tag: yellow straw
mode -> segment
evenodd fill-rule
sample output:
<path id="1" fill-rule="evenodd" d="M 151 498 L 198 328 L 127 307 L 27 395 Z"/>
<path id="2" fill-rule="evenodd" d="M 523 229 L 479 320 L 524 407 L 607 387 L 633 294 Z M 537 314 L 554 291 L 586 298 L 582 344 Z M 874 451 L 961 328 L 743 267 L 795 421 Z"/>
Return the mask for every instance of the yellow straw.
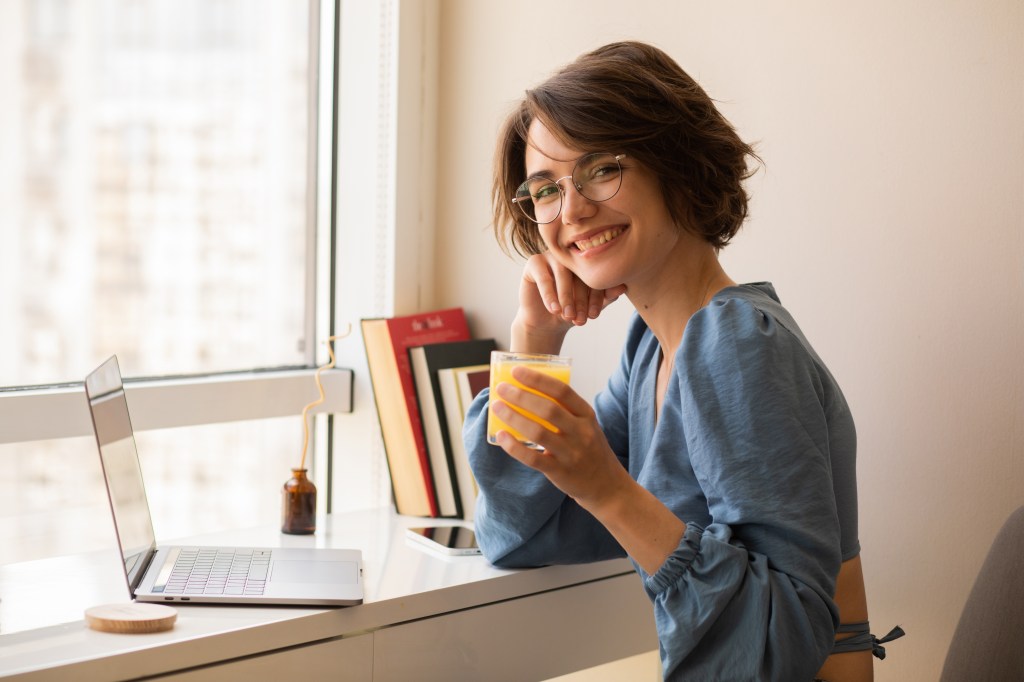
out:
<path id="1" fill-rule="evenodd" d="M 329 369 L 334 367 L 336 362 L 335 354 L 331 342 L 338 340 L 347 336 L 351 333 L 351 324 L 348 324 L 344 333 L 338 335 L 330 336 L 327 340 L 327 346 L 330 359 L 329 363 L 319 367 L 315 374 L 315 379 L 319 393 L 319 398 L 304 407 L 302 413 L 304 432 L 304 438 L 300 465 L 300 469 L 305 469 L 305 460 L 308 447 L 309 435 L 309 425 L 308 414 L 309 410 L 325 401 L 325 392 L 322 385 L 321 374 L 324 370 Z"/>

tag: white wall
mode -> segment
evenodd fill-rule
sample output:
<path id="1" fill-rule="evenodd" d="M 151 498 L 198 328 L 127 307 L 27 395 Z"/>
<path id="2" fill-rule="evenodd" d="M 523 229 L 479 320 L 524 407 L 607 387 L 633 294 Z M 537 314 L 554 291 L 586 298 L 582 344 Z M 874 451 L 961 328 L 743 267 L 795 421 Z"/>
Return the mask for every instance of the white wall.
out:
<path id="1" fill-rule="evenodd" d="M 960 609 L 997 526 L 1024 498 L 1024 379 L 1020 351 L 1024 346 L 1024 5 L 1017 0 L 953 1 L 871 0 L 859 3 L 689 2 L 580 0 L 505 3 L 442 0 L 440 16 L 440 82 L 435 306 L 464 305 L 477 335 L 493 335 L 506 345 L 521 263 L 502 256 L 490 233 L 489 196 L 493 142 L 498 122 L 523 90 L 578 53 L 612 40 L 635 37 L 662 46 L 709 91 L 746 139 L 757 140 L 768 169 L 751 182 L 754 204 L 748 226 L 722 256 L 728 271 L 737 280 L 771 280 L 844 387 L 858 422 L 861 536 L 874 629 L 879 635 L 898 622 L 909 632 L 876 668 L 880 680 L 936 679 Z M 568 351 L 578 358 L 573 384 L 589 395 L 598 390 L 617 356 L 628 305 L 625 301 L 598 324 L 577 331 Z"/>

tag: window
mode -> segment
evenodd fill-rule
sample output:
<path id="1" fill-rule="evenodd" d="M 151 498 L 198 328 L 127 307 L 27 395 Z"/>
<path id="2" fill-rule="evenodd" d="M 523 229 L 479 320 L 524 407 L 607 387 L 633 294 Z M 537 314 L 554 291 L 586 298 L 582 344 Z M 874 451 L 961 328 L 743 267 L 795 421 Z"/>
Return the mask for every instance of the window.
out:
<path id="1" fill-rule="evenodd" d="M 111 0 L 83 3 L 58 0 L 22 0 L 0 4 L 0 285 L 0 460 L 0 537 L 6 544 L 4 563 L 110 545 L 112 533 L 79 382 L 90 369 L 115 352 L 127 377 L 157 377 L 128 383 L 128 393 L 159 538 L 247 525 L 279 519 L 279 489 L 302 452 L 301 408 L 313 388 L 312 368 L 327 356 L 319 341 L 331 333 L 330 212 L 322 209 L 331 186 L 334 2 L 285 0 Z M 347 409 L 347 373 L 333 376 L 331 410 Z M 313 469 L 327 470 L 327 428 L 318 429 Z M 254 387 L 271 385 L 273 398 L 263 403 Z M 196 499 L 194 515 L 181 500 Z"/>
<path id="2" fill-rule="evenodd" d="M 4 384 L 33 384 L 80 380 L 83 370 L 116 351 L 128 373 L 143 376 L 217 371 L 309 363 L 306 345 L 311 323 L 306 305 L 311 216 L 308 188 L 313 184 L 310 118 L 315 102 L 316 57 L 309 6 L 305 2 L 230 0 L 118 0 L 84 3 L 27 0 L 18 4 L 21 16 L 0 25 L 14 67 L 6 69 L 3 106 L 9 113 L 4 180 L 16 187 L 13 204 L 5 207 L 3 284 L 7 333 L 0 337 L 0 373 Z"/>

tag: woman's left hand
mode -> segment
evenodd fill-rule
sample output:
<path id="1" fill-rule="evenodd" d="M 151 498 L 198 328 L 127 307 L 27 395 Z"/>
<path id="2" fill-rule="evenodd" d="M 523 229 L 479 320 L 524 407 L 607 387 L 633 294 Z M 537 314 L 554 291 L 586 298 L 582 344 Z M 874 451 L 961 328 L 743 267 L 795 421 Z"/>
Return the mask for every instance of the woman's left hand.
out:
<path id="1" fill-rule="evenodd" d="M 612 451 L 590 405 L 566 384 L 556 379 L 525 367 L 515 367 L 513 377 L 525 386 L 543 395 L 538 395 L 510 383 L 500 383 L 491 399 L 498 417 L 530 441 L 544 447 L 543 451 L 528 447 L 506 432 L 498 433 L 498 443 L 506 453 L 522 463 L 542 473 L 556 486 L 585 508 L 593 510 L 612 499 L 633 482 Z M 548 422 L 556 428 L 555 432 L 512 409 L 509 405 L 513 405 Z"/>

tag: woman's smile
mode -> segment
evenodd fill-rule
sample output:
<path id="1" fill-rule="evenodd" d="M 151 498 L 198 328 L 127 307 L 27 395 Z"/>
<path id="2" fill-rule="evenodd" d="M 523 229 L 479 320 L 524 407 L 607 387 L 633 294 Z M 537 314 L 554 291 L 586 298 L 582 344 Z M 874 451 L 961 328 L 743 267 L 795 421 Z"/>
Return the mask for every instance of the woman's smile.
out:
<path id="1" fill-rule="evenodd" d="M 579 253 L 583 253 L 590 252 L 615 240 L 625 231 L 626 226 L 615 226 L 615 227 L 604 229 L 594 234 L 572 242 L 572 249 Z"/>

